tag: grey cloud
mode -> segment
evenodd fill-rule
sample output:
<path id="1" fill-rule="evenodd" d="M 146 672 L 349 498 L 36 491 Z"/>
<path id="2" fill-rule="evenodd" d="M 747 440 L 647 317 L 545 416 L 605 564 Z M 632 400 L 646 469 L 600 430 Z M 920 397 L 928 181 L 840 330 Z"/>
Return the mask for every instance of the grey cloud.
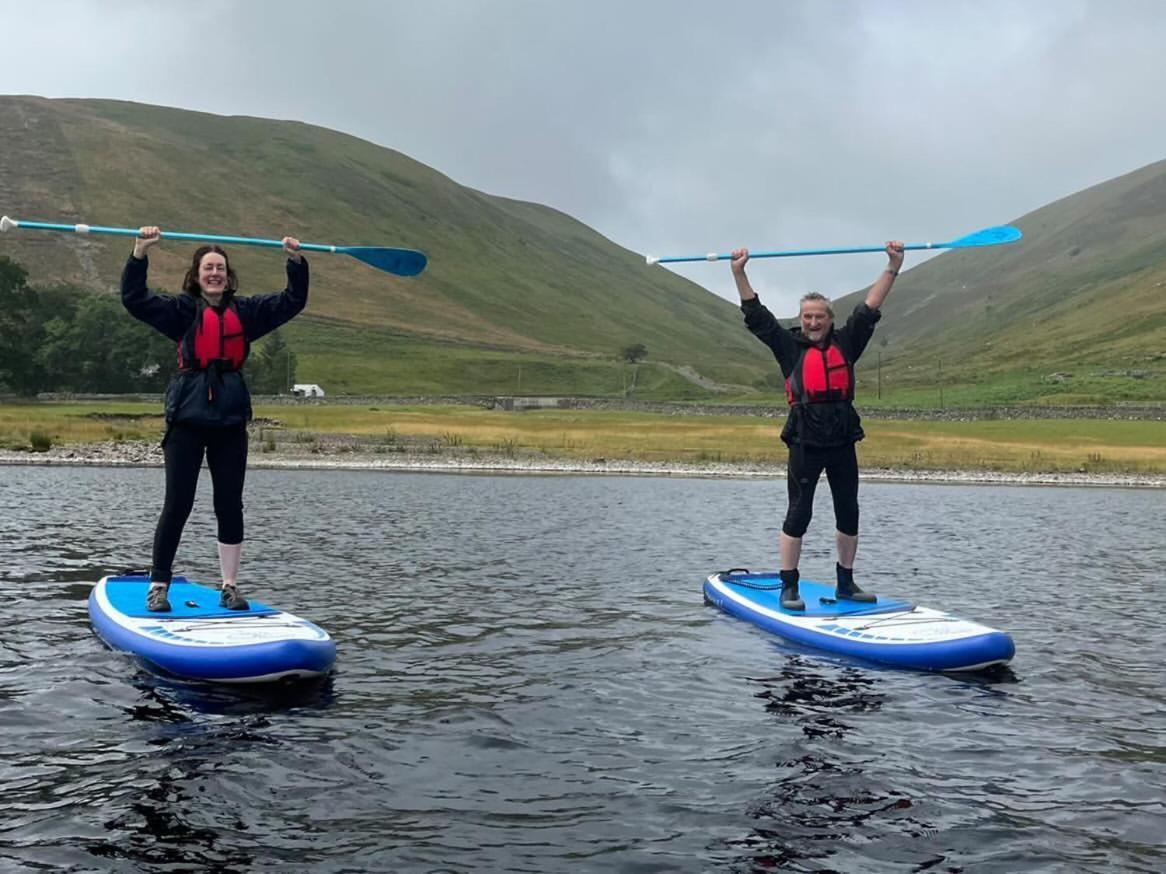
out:
<path id="1" fill-rule="evenodd" d="M 695 254 L 742 245 L 763 248 L 877 244 L 891 235 L 920 242 L 1001 223 L 1070 193 L 1163 157 L 1166 105 L 1157 93 L 1166 77 L 1166 18 L 1157 2 L 827 2 L 517 2 L 406 2 L 118 4 L 76 1 L 6 9 L 9 51 L 3 92 L 131 99 L 216 112 L 297 119 L 349 132 L 406 153 L 463 183 L 496 194 L 542 202 L 570 213 L 631 250 L 661 254 Z M 878 255 L 774 261 L 755 266 L 753 276 L 763 294 L 787 309 L 807 287 L 837 295 L 859 288 L 880 269 Z M 733 296 L 727 266 L 701 264 L 678 271 L 722 295 Z"/>

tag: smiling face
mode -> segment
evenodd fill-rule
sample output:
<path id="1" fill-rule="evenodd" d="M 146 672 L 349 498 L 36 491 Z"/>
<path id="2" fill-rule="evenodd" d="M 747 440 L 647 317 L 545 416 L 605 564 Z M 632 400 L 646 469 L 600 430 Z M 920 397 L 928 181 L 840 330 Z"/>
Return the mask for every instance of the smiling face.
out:
<path id="1" fill-rule="evenodd" d="M 828 301 L 819 299 L 805 299 L 801 301 L 800 312 L 800 322 L 803 334 L 813 343 L 820 343 L 828 336 L 833 324 L 833 320 Z"/>
<path id="2" fill-rule="evenodd" d="M 228 289 L 228 268 L 225 256 L 216 252 L 208 252 L 201 259 L 199 263 L 197 280 L 204 296 L 213 300 L 219 298 Z"/>

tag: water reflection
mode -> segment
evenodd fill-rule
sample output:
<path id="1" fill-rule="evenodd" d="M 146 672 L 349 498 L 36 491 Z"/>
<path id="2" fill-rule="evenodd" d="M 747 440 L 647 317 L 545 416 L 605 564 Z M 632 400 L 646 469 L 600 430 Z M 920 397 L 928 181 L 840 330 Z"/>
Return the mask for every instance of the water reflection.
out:
<path id="1" fill-rule="evenodd" d="M 148 557 L 159 484 L 156 471 L 0 470 L 0 573 L 0 741 L 0 871 L 658 871 L 1163 870 L 1162 630 L 1153 610 L 1132 610 L 1113 591 L 1151 603 L 1166 543 L 1132 520 L 1156 518 L 1162 495 L 1126 491 L 1109 501 L 1101 491 L 869 486 L 864 506 L 883 523 L 862 553 L 875 587 L 1006 628 L 1018 643 L 1015 668 L 973 676 L 912 673 L 864 665 L 785 645 L 745 623 L 699 607 L 702 575 L 730 564 L 772 566 L 779 515 L 780 483 L 585 478 L 555 479 L 265 472 L 249 477 L 247 583 L 258 596 L 320 622 L 341 642 L 340 673 L 310 686 L 237 688 L 189 683 L 143 672 L 130 657 L 106 649 L 89 627 L 84 604 L 92 581 Z M 201 493 L 183 546 L 184 573 L 207 580 L 218 572 L 209 488 Z M 1081 610 L 1010 612 L 1019 579 L 1050 610 L 1073 596 Z M 806 563 L 831 568 L 833 543 L 807 543 Z M 1009 555 L 1009 575 L 983 573 L 991 558 Z M 962 535 L 933 525 L 939 505 Z M 1057 530 L 1057 550 L 1036 549 Z"/>
<path id="2" fill-rule="evenodd" d="M 110 834 L 109 840 L 94 843 L 87 847 L 89 853 L 99 858 L 130 861 L 151 866 L 183 865 L 182 870 L 228 871 L 249 869 L 255 857 L 232 838 L 234 834 L 246 828 L 246 822 L 223 805 L 209 802 L 213 815 L 207 816 L 207 784 L 212 782 L 225 757 L 240 745 L 254 742 L 257 738 L 233 727 L 223 732 L 203 737 L 201 743 L 189 744 L 167 742 L 145 762 L 138 762 L 138 776 L 133 789 L 136 797 L 124 812 L 103 823 Z M 140 777 L 143 771 L 150 775 L 144 782 Z"/>
<path id="3" fill-rule="evenodd" d="M 123 812 L 104 823 L 111 836 L 86 848 L 92 855 L 109 860 L 124 860 L 147 866 L 183 865 L 182 870 L 234 871 L 251 869 L 256 857 L 237 838 L 249 829 L 246 802 L 237 797 L 250 789 L 251 776 L 238 770 L 235 763 L 274 759 L 287 744 L 274 729 L 273 719 L 297 711 L 325 711 L 335 703 L 334 677 L 294 683 L 229 686 L 189 682 L 140 670 L 130 679 L 139 699 L 120 707 L 130 720 L 147 728 L 142 741 L 151 751 L 137 757 L 132 773 L 134 797 Z"/>
<path id="4" fill-rule="evenodd" d="M 745 814 L 753 822 L 748 832 L 724 842 L 737 853 L 732 870 L 753 871 L 840 871 L 861 870 L 962 871 L 962 866 L 953 863 L 951 847 L 941 841 L 945 823 L 933 814 L 937 801 L 915 782 L 918 764 L 912 757 L 893 758 L 901 746 L 887 734 L 887 724 L 899 720 L 926 727 L 929 712 L 949 699 L 952 709 L 987 717 L 997 716 L 1019 678 L 1008 666 L 969 674 L 914 674 L 775 648 L 783 654 L 779 672 L 772 675 L 746 678 L 753 696 L 774 719 L 773 740 L 769 746 L 774 774 L 767 788 L 747 805 Z M 952 691 L 976 692 L 976 698 L 952 697 Z M 882 715 L 889 705 L 898 712 Z"/>
<path id="5" fill-rule="evenodd" d="M 778 775 L 766 793 L 748 806 L 747 815 L 754 823 L 749 833 L 726 843 L 744 853 L 736 868 L 752 871 L 793 870 L 826 870 L 821 865 L 837 852 L 837 843 L 851 838 L 869 820 L 890 812 L 898 813 L 913 807 L 910 799 L 897 792 L 873 788 L 860 756 L 847 754 L 853 747 L 830 749 L 859 730 L 850 716 L 878 713 L 888 698 L 877 673 L 794 654 L 786 656 L 777 675 L 747 679 L 757 690 L 752 694 L 777 721 L 775 736 L 787 739 L 777 747 L 774 767 Z M 801 739 L 787 731 L 792 726 L 800 730 Z"/>
<path id="6" fill-rule="evenodd" d="M 177 723 L 191 720 L 193 714 L 228 716 L 244 716 L 287 712 L 293 710 L 326 710 L 335 702 L 334 675 L 284 683 L 242 684 L 232 685 L 195 682 L 150 672 L 142 669 L 132 682 L 141 691 L 143 700 L 125 709 L 132 718 L 148 722 Z"/>
<path id="7" fill-rule="evenodd" d="M 851 667 L 831 668 L 828 662 L 800 656 L 791 656 L 777 677 L 753 679 L 749 682 L 765 687 L 754 696 L 765 701 L 765 709 L 776 716 L 797 721 L 806 737 L 841 737 L 853 727 L 835 717 L 839 713 L 859 713 L 879 710 L 885 700 L 885 695 L 877 690 L 877 675 L 864 669 Z"/>

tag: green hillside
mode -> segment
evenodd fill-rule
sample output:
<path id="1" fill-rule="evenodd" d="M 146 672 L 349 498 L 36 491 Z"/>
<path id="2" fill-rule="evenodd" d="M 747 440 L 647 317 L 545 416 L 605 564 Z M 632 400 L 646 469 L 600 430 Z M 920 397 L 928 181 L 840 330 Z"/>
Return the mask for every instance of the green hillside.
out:
<path id="1" fill-rule="evenodd" d="M 629 378 L 620 351 L 638 342 L 649 349 L 636 381 L 638 397 L 702 397 L 709 392 L 661 364 L 692 367 L 704 379 L 747 392 L 767 368 L 767 353 L 743 329 L 736 307 L 683 278 L 645 264 L 642 257 L 617 246 L 571 217 L 544 206 L 491 196 L 458 184 L 404 155 L 343 134 L 300 123 L 220 116 L 122 102 L 0 97 L 0 210 L 16 218 L 126 226 L 154 223 L 168 229 L 269 237 L 291 232 L 307 242 L 408 246 L 427 252 L 431 267 L 419 278 L 401 280 L 345 257 L 315 256 L 310 310 L 288 333 L 299 355 L 299 376 L 343 392 L 504 391 L 620 394 Z M 125 238 L 14 231 L 0 241 L 0 251 L 27 267 L 33 285 L 68 283 L 111 294 L 129 247 Z M 230 254 L 248 292 L 282 286 L 282 261 L 269 251 L 238 247 Z M 151 283 L 174 288 L 184 271 L 191 246 L 164 243 L 152 260 Z"/>
<path id="2" fill-rule="evenodd" d="M 1012 222 L 1025 233 L 1021 242 L 999 248 L 951 252 L 903 273 L 885 307 L 886 315 L 871 351 L 881 352 L 884 401 L 933 403 L 942 385 L 946 403 L 982 402 L 1103 403 L 1115 400 L 1166 400 L 1166 160 L 1054 202 Z M 879 355 L 867 355 L 863 370 L 868 384 Z M 857 292 L 838 304 L 846 310 L 865 293 Z"/>
<path id="3" fill-rule="evenodd" d="M 297 356 L 299 380 L 322 383 L 334 394 L 496 393 L 617 395 L 670 399 L 755 399 L 774 367 L 770 353 L 745 331 L 735 305 L 613 243 L 579 222 L 549 207 L 492 196 L 463 186 L 405 155 L 343 134 L 296 122 L 220 116 L 123 102 L 0 96 L 0 211 L 16 218 L 131 226 L 155 223 L 166 229 L 267 237 L 290 233 L 312 242 L 405 246 L 425 250 L 431 267 L 418 279 L 394 278 L 343 256 L 315 255 L 310 309 L 286 331 Z M 1026 235 L 1015 245 L 944 254 L 901 275 L 859 376 L 862 404 L 935 406 L 1007 403 L 1105 403 L 1116 400 L 1166 401 L 1166 161 L 1054 202 L 1014 221 Z M 0 252 L 25 266 L 34 287 L 67 284 L 112 295 L 129 245 L 124 238 L 14 231 L 0 238 Z M 231 253 L 247 294 L 282 287 L 282 260 L 271 251 L 237 247 Z M 192 247 L 165 242 L 151 257 L 154 286 L 176 289 Z M 620 352 L 635 343 L 648 347 L 648 359 L 637 367 L 623 363 Z"/>

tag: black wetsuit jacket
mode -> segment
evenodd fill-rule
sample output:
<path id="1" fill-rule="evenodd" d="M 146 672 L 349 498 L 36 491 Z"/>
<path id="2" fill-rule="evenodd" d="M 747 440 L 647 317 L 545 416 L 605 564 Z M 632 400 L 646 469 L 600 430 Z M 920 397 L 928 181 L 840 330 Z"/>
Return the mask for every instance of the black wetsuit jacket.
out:
<path id="1" fill-rule="evenodd" d="M 793 405 L 780 438 L 789 445 L 799 444 L 823 448 L 843 446 L 862 440 L 864 436 L 859 415 L 850 400 Z M 748 329 L 771 349 L 781 369 L 784 379 L 789 379 L 806 348 L 815 345 L 803 335 L 800 327 L 785 329 L 757 297 L 742 302 L 741 307 Z M 881 316 L 880 312 L 860 302 L 842 328 L 834 327 L 826 342 L 836 342 L 852 367 L 865 349 Z"/>
<path id="2" fill-rule="evenodd" d="M 250 396 L 242 372 L 213 366 L 205 370 L 181 370 L 170 380 L 165 397 L 165 412 L 168 425 L 183 424 L 204 427 L 234 427 L 245 425 L 252 416 Z M 148 260 L 130 256 L 123 271 L 121 283 L 122 303 L 130 313 L 177 343 L 181 342 L 199 314 L 199 300 L 191 294 L 183 293 L 175 296 L 150 292 L 146 285 Z M 284 324 L 304 309 L 308 297 L 309 273 L 306 258 L 297 263 L 289 259 L 287 263 L 288 286 L 283 292 L 249 297 L 230 297 L 242 324 L 248 351 L 250 344 Z"/>

